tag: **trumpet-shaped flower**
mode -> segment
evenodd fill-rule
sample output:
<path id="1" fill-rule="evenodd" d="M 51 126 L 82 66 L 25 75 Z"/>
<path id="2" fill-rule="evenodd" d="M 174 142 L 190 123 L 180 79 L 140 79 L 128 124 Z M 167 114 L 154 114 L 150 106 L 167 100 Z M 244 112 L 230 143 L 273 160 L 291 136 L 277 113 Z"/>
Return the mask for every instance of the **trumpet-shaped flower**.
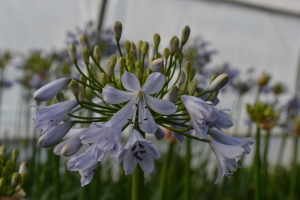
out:
<path id="1" fill-rule="evenodd" d="M 214 121 L 210 121 L 208 125 L 209 125 L 209 128 L 211 128 L 215 127 L 219 129 L 219 130 L 223 129 L 227 129 L 231 127 L 232 125 L 233 127 L 233 123 L 228 114 L 223 111 L 226 111 L 230 109 L 226 109 L 224 110 L 219 110 L 219 117 Z"/>
<path id="2" fill-rule="evenodd" d="M 210 147 L 211 147 L 218 161 L 219 165 L 219 172 L 217 180 L 216 179 L 215 184 L 217 184 L 221 178 L 225 175 L 229 177 L 231 177 L 235 175 L 236 174 L 232 171 L 232 168 L 236 168 L 239 167 L 238 164 L 235 159 L 243 155 L 245 152 L 243 148 L 239 146 L 222 144 L 215 141 L 211 141 L 210 143 Z"/>
<path id="3" fill-rule="evenodd" d="M 145 139 L 137 130 L 133 129 L 131 132 L 128 142 L 118 155 L 118 160 L 120 163 L 123 159 L 123 167 L 126 175 L 131 174 L 134 170 L 138 162 L 145 173 L 151 173 L 154 169 L 154 163 L 153 158 L 157 158 L 156 159 L 160 158 L 160 154 L 159 153 L 152 145 L 153 143 L 149 141 L 145 140 Z"/>
<path id="4" fill-rule="evenodd" d="M 208 123 L 211 121 L 215 121 L 219 116 L 219 110 L 209 104 L 213 104 L 210 101 L 206 102 L 199 98 L 193 96 L 183 95 L 181 98 L 182 102 L 187 110 L 189 114 L 195 130 L 196 134 L 200 139 L 204 139 L 206 136 L 208 129 Z"/>
<path id="5" fill-rule="evenodd" d="M 35 122 L 35 128 L 39 130 L 43 130 L 42 133 L 44 133 L 51 128 L 56 125 L 65 120 L 68 116 L 72 109 L 74 109 L 78 104 L 76 100 L 69 100 L 71 101 L 66 101 L 54 104 L 46 107 L 31 105 L 29 106 L 32 107 L 39 108 L 32 117 L 32 118 Z"/>
<path id="6" fill-rule="evenodd" d="M 247 154 L 248 154 L 252 151 L 251 150 L 250 146 L 254 143 L 249 136 L 249 138 L 242 138 L 244 139 L 232 137 L 224 134 L 219 131 L 218 131 L 214 129 L 210 129 L 208 134 L 216 141 L 219 143 L 227 145 L 233 145 L 242 147 L 244 149 L 244 153 Z"/>
<path id="7" fill-rule="evenodd" d="M 173 114 L 177 109 L 175 105 L 171 102 L 165 100 L 154 98 L 148 94 L 155 94 L 161 90 L 165 82 L 165 78 L 162 74 L 158 73 L 153 73 L 149 75 L 145 83 L 141 89 L 140 82 L 134 74 L 126 72 L 122 77 L 122 83 L 125 89 L 131 92 L 121 91 L 110 86 L 106 86 L 103 90 L 103 99 L 107 102 L 113 104 L 117 104 L 129 101 L 119 112 L 115 114 L 115 118 L 121 119 L 124 124 L 129 121 L 133 125 L 135 121 L 137 108 L 139 108 L 138 121 L 139 119 L 139 125 L 142 131 L 153 134 L 156 131 L 158 127 L 155 122 L 149 109 L 148 106 L 154 111 L 160 114 L 167 115 Z"/>

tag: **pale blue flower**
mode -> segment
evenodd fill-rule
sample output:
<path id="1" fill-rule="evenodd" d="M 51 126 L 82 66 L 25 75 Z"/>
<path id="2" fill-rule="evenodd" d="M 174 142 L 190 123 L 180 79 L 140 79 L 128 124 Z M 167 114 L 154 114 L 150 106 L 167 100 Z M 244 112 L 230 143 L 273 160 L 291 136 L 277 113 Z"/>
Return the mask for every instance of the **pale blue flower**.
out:
<path id="1" fill-rule="evenodd" d="M 233 126 L 233 124 L 232 120 L 231 120 L 229 115 L 223 111 L 229 111 L 229 109 L 225 109 L 223 110 L 219 110 L 219 117 L 214 121 L 210 121 L 208 124 L 209 128 L 213 128 L 214 127 L 220 129 L 218 130 L 224 129 L 228 129 Z"/>

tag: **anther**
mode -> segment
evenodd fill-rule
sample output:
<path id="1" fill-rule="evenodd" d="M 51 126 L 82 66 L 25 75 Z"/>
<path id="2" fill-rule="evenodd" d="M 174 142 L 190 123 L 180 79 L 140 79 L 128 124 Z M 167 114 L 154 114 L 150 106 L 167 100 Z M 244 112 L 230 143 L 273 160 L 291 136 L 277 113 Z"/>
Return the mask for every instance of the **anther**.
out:
<path id="1" fill-rule="evenodd" d="M 148 118 L 143 119 L 146 120 L 148 120 Z"/>
<path id="2" fill-rule="evenodd" d="M 145 147 L 141 144 L 137 144 L 142 148 L 143 148 Z"/>
<path id="3" fill-rule="evenodd" d="M 133 151 L 136 149 L 136 145 L 130 150 Z"/>

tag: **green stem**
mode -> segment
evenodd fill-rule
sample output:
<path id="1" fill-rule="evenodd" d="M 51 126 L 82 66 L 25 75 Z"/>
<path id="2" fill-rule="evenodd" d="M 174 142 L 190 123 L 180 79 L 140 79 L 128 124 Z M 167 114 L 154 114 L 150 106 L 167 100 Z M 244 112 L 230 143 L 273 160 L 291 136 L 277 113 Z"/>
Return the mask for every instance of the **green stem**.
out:
<path id="1" fill-rule="evenodd" d="M 185 169 L 184 178 L 184 199 L 186 200 L 190 200 L 190 189 L 191 191 L 190 184 L 190 180 L 191 174 L 190 169 L 191 153 L 191 142 L 190 138 L 186 138 L 186 156 Z"/>
<path id="2" fill-rule="evenodd" d="M 124 57 L 123 56 L 120 46 L 119 41 L 117 41 L 117 45 L 120 56 L 120 57 Z"/>
<path id="3" fill-rule="evenodd" d="M 255 200 L 259 200 L 261 199 L 261 195 L 260 178 L 260 129 L 258 124 L 257 123 L 256 140 L 256 148 L 254 162 L 254 171 L 255 189 Z"/>
<path id="4" fill-rule="evenodd" d="M 265 146 L 264 150 L 263 159 L 263 165 L 266 171 L 267 171 L 267 156 L 269 143 L 270 137 L 270 131 L 268 131 L 265 137 L 265 143 L 264 148 Z"/>
<path id="5" fill-rule="evenodd" d="M 166 158 L 163 163 L 163 167 L 161 177 L 161 184 L 159 200 L 163 200 L 166 199 L 166 194 L 167 180 L 167 176 L 170 164 L 172 152 L 173 150 L 174 143 L 172 142 L 173 143 L 169 143 L 169 146 L 166 154 Z"/>
<path id="6" fill-rule="evenodd" d="M 294 156 L 292 166 L 293 166 L 292 169 L 291 180 L 290 185 L 289 200 L 294 200 L 295 198 L 296 187 L 297 179 L 297 158 L 298 148 L 298 144 L 299 136 L 296 136 L 296 138 L 294 138 Z"/>

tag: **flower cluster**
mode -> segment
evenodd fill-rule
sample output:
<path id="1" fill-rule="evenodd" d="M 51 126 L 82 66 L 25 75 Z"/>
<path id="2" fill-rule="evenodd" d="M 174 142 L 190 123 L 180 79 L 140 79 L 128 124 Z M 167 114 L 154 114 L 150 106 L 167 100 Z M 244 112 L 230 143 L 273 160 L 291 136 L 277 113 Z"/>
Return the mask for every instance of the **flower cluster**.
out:
<path id="1" fill-rule="evenodd" d="M 86 73 L 82 72 L 78 66 L 76 46 L 71 43 L 68 48 L 69 56 L 81 75 L 80 79 L 61 78 L 45 85 L 34 93 L 34 99 L 38 101 L 48 101 L 55 97 L 58 103 L 47 107 L 35 106 L 40 109 L 32 116 L 35 123 L 35 128 L 43 131 L 38 143 L 41 147 L 49 147 L 57 144 L 54 151 L 55 154 L 70 157 L 66 167 L 71 171 L 80 171 L 82 187 L 91 181 L 99 162 L 107 156 L 116 157 L 119 162 L 123 161 L 123 167 L 126 175 L 133 173 L 138 163 L 145 173 L 151 173 L 154 169 L 154 163 L 153 158 L 160 159 L 160 154 L 154 147 L 152 142 L 147 140 L 146 134 L 153 135 L 160 140 L 164 134 L 162 128 L 169 129 L 179 142 L 183 142 L 183 136 L 208 143 L 215 154 L 219 163 L 219 174 L 216 184 L 223 175 L 234 176 L 233 169 L 239 167 L 236 159 L 245 154 L 250 154 L 251 138 L 239 139 L 224 135 L 221 130 L 230 128 L 233 124 L 225 110 L 218 110 L 213 102 L 217 99 L 218 91 L 228 83 L 229 79 L 227 73 L 212 77 L 210 85 L 202 92 L 198 94 L 197 85 L 194 79 L 196 71 L 187 60 L 183 66 L 183 48 L 189 37 L 191 29 L 187 26 L 183 29 L 180 42 L 178 37 L 174 36 L 170 41 L 169 48 L 163 49 L 164 60 L 159 52 L 160 37 L 158 33 L 154 35 L 154 54 L 149 52 L 149 43 L 141 40 L 136 43 L 127 41 L 123 44 L 127 55 L 123 54 L 120 44 L 122 24 L 117 21 L 114 25 L 114 35 L 120 55 L 119 60 L 116 55 L 111 56 L 104 70 L 100 65 L 100 50 L 99 46 L 92 47 L 86 35 L 82 34 L 79 41 L 83 47 L 81 54 L 82 59 L 86 67 Z M 62 91 L 68 84 L 76 100 L 65 101 Z M 122 148 L 121 135 L 128 126 L 132 129 L 126 145 Z M 75 113 L 80 110 L 87 110 L 95 115 L 84 116 Z M 145 58 L 148 53 L 151 57 L 149 65 L 145 67 Z M 89 127 L 81 127 L 73 124 L 89 124 Z M 191 135 L 193 128 L 197 137 Z M 208 133 L 214 140 L 207 139 Z M 118 63 L 120 70 L 114 70 Z"/>

